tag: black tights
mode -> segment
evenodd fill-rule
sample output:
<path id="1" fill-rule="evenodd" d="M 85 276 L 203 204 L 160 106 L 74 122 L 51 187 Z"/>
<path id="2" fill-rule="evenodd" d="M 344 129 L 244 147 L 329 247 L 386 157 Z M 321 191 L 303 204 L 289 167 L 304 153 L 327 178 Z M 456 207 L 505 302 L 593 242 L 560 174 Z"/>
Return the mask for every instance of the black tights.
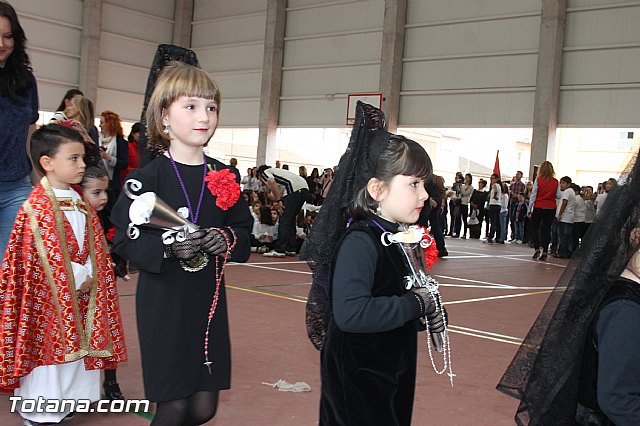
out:
<path id="1" fill-rule="evenodd" d="M 195 393 L 187 398 L 157 403 L 155 415 L 150 426 L 188 426 L 204 424 L 215 416 L 217 410 L 219 391 L 200 391 Z"/>
<path id="2" fill-rule="evenodd" d="M 532 240 L 535 250 L 542 248 L 543 253 L 547 253 L 549 245 L 552 225 L 556 210 L 552 208 L 551 209 L 543 208 L 535 208 L 531 218 L 530 226 L 532 235 Z"/>

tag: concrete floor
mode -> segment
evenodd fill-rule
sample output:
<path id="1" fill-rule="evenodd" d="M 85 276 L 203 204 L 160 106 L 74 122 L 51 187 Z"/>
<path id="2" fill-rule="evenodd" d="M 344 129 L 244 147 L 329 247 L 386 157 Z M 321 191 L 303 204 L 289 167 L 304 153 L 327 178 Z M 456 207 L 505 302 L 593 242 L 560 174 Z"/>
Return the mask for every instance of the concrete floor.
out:
<path id="1" fill-rule="evenodd" d="M 567 262 L 556 258 L 543 263 L 531 260 L 532 249 L 519 245 L 486 245 L 477 240 L 446 239 L 450 256 L 436 263 L 432 273 L 440 282 L 442 295 L 450 317 L 452 362 L 455 378 L 452 388 L 447 376 L 434 374 L 426 349 L 426 339 L 421 337 L 413 424 L 418 425 L 435 424 L 449 426 L 463 425 L 490 426 L 512 425 L 517 402 L 494 389 Z M 304 303 L 312 280 L 307 265 L 295 258 L 273 259 L 254 254 L 247 264 L 230 265 L 227 269 L 227 280 L 233 363 L 232 389 L 221 393 L 218 415 L 209 425 L 317 425 L 320 383 L 319 370 L 319 354 L 307 339 L 304 321 Z M 135 298 L 136 274 L 132 280 L 118 282 L 130 361 L 119 368 L 118 376 L 121 387 L 127 398 L 144 398 L 135 320 Z M 149 425 L 150 413 L 102 414 L 77 414 L 69 425 Z M 312 391 L 303 393 L 282 392 L 262 383 L 274 383 L 280 379 L 293 383 L 300 381 L 310 385 Z M 9 412 L 8 395 L 0 395 L 0 425 L 21 425 L 20 416 Z"/>

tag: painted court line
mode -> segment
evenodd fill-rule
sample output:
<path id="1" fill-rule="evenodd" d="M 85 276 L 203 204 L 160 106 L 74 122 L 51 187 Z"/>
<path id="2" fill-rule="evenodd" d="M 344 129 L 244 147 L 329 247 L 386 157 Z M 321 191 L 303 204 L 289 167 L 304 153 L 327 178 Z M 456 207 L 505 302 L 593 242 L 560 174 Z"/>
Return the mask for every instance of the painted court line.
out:
<path id="1" fill-rule="evenodd" d="M 493 341 L 515 345 L 521 345 L 522 338 L 518 338 L 480 330 L 472 329 L 466 327 L 451 325 L 449 325 L 449 330 L 450 332 Z M 278 298 L 291 301 L 305 303 L 307 298 L 302 296 L 296 296 L 292 297 L 253 289 L 227 285 L 226 287 L 231 289 Z M 469 302 L 486 300 L 513 297 L 516 297 L 551 292 L 549 291 L 545 291 L 541 292 L 528 293 L 516 295 L 502 296 L 478 299 L 470 299 L 445 303 L 445 305 L 450 304 L 469 303 Z"/>
<path id="2" fill-rule="evenodd" d="M 445 260 L 468 259 L 477 259 L 496 258 L 501 259 L 505 258 L 524 257 L 530 257 L 530 255 L 524 254 L 506 254 L 502 255 L 496 254 L 470 254 L 466 255 L 456 255 L 452 256 L 450 255 L 445 258 Z"/>
<path id="3" fill-rule="evenodd" d="M 456 301 L 449 301 L 445 303 L 445 306 L 448 305 L 476 302 L 492 300 L 511 298 L 527 296 L 543 294 L 550 293 L 555 290 L 543 290 L 545 291 L 530 292 L 526 293 L 522 293 L 510 295 L 494 296 L 482 298 L 469 299 L 465 299 Z"/>
<path id="4" fill-rule="evenodd" d="M 568 266 L 566 265 L 548 262 L 542 262 L 529 258 L 529 259 L 509 258 L 511 260 L 516 260 L 518 261 L 532 263 L 541 264 L 545 266 L 554 266 L 562 268 L 566 268 Z"/>
<path id="5" fill-rule="evenodd" d="M 313 283 L 311 282 L 303 282 L 305 283 L 300 283 L 280 284 L 271 284 L 257 285 L 244 287 L 247 288 L 252 288 L 257 289 L 273 287 L 284 287 L 305 286 L 310 285 Z"/>
<path id="6" fill-rule="evenodd" d="M 440 283 L 440 285 L 448 287 L 473 288 L 501 289 L 526 290 L 530 290 L 543 289 L 548 290 L 556 287 L 525 287 L 503 284 L 495 283 L 484 281 L 461 278 L 442 275 L 434 275 L 434 277 L 480 284 L 483 285 L 474 286 L 470 285 L 466 286 L 465 285 L 447 284 Z M 302 271 L 279 268 L 247 263 L 237 265 L 241 265 L 256 268 L 288 273 L 295 273 L 299 274 L 312 275 L 312 272 L 308 271 Z M 265 285 L 267 288 L 269 285 Z M 307 283 L 302 283 L 301 285 Z"/>
<path id="7" fill-rule="evenodd" d="M 526 286 L 511 286 L 507 287 L 501 286 L 479 285 L 470 285 L 462 284 L 444 283 L 440 282 L 439 286 L 443 287 L 464 288 L 490 289 L 493 290 L 552 290 L 556 288 L 552 286 L 548 287 L 542 287 L 534 286 L 536 287 Z"/>
<path id="8" fill-rule="evenodd" d="M 521 342 L 525 339 L 522 338 L 505 335 L 497 333 L 490 332 L 466 327 L 453 325 L 449 325 L 450 328 L 468 332 L 480 335 L 485 335 L 515 341 Z"/>
<path id="9" fill-rule="evenodd" d="M 511 285 L 495 283 L 484 281 L 469 279 L 462 278 L 449 276 L 436 274 L 432 276 L 447 279 L 462 281 L 479 284 L 483 284 L 494 287 L 513 288 L 513 286 Z"/>
<path id="10" fill-rule="evenodd" d="M 297 273 L 300 274 L 312 275 L 312 271 L 305 271 L 291 270 L 282 268 L 278 268 L 260 265 L 256 264 L 245 263 L 239 265 L 256 268 L 271 270 L 281 272 Z"/>
<path id="11" fill-rule="evenodd" d="M 454 329 L 450 328 L 449 332 L 461 334 L 473 337 L 489 340 L 504 343 L 520 346 L 522 344 L 521 343 L 495 337 L 482 335 Z M 454 327 L 451 324 L 450 327 Z"/>
<path id="12" fill-rule="evenodd" d="M 272 297 L 279 298 L 296 302 L 300 302 L 305 303 L 307 298 L 302 296 L 288 296 L 277 294 L 270 292 L 261 291 L 248 288 L 234 286 L 230 285 L 226 285 L 226 288 L 241 291 Z"/>
<path id="13" fill-rule="evenodd" d="M 293 264 L 305 264 L 308 262 L 304 261 L 267 261 L 263 262 L 241 262 L 243 263 L 235 262 L 231 262 L 228 264 L 229 266 L 234 265 L 240 265 L 238 266 L 247 265 L 262 265 Z"/>

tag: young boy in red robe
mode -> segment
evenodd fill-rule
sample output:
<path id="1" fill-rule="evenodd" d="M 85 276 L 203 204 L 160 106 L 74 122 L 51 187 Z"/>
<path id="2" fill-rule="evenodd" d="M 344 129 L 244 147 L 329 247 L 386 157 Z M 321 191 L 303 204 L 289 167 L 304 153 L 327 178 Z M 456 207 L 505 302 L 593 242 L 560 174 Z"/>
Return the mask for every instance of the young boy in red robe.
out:
<path id="1" fill-rule="evenodd" d="M 105 238 L 97 216 L 93 210 L 70 185 L 80 183 L 85 170 L 83 139 L 75 130 L 54 124 L 45 126 L 34 132 L 31 141 L 31 154 L 34 165 L 45 177 L 35 187 L 17 215 L 0 271 L 0 390 L 14 390 L 15 395 L 27 399 L 54 401 L 62 399 L 81 399 L 95 401 L 100 398 L 100 369 L 111 368 L 127 359 L 114 275 Z M 18 403 L 18 410 L 27 425 L 59 422 L 72 414 L 69 407 L 54 413 L 40 413 L 21 411 Z"/>

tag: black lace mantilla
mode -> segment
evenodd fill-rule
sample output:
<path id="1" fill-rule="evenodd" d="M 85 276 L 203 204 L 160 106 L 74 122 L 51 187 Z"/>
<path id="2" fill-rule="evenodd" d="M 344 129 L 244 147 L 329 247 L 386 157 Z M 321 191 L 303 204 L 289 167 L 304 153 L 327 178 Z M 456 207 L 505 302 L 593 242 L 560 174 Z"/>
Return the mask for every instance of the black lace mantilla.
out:
<path id="1" fill-rule="evenodd" d="M 306 309 L 306 320 L 308 335 L 311 341 L 317 349 L 321 349 L 331 312 L 330 289 L 331 264 L 337 244 L 346 228 L 349 206 L 355 193 L 366 184 L 373 174 L 378 160 L 392 134 L 385 131 L 386 122 L 383 112 L 379 109 L 359 101 L 356 107 L 356 117 L 348 146 L 341 158 L 331 188 L 314 223 L 313 229 L 302 247 L 300 258 L 307 261 L 313 270 L 313 283 L 308 298 Z"/>
<path id="2" fill-rule="evenodd" d="M 141 123 L 141 129 L 138 144 L 138 151 L 140 155 L 141 166 L 143 166 L 156 156 L 164 152 L 165 147 L 152 145 L 148 145 L 148 140 L 146 116 L 149 101 L 155 87 L 158 75 L 171 61 L 179 61 L 192 66 L 199 67 L 198 59 L 194 51 L 179 46 L 164 44 L 159 44 L 151 66 L 148 78 L 144 99 L 140 123 Z"/>
<path id="3" fill-rule="evenodd" d="M 640 170 L 637 153 L 619 180 L 620 185 L 609 193 L 606 202 L 585 237 L 581 249 L 571 260 L 498 385 L 497 389 L 521 400 L 515 418 L 517 425 L 534 425 L 538 426 L 586 424 L 598 425 L 605 424 L 595 416 L 585 411 L 585 407 L 580 403 L 579 386 L 583 352 L 593 319 L 604 296 L 623 271 L 632 256 L 638 249 L 637 227 L 640 214 Z"/>

